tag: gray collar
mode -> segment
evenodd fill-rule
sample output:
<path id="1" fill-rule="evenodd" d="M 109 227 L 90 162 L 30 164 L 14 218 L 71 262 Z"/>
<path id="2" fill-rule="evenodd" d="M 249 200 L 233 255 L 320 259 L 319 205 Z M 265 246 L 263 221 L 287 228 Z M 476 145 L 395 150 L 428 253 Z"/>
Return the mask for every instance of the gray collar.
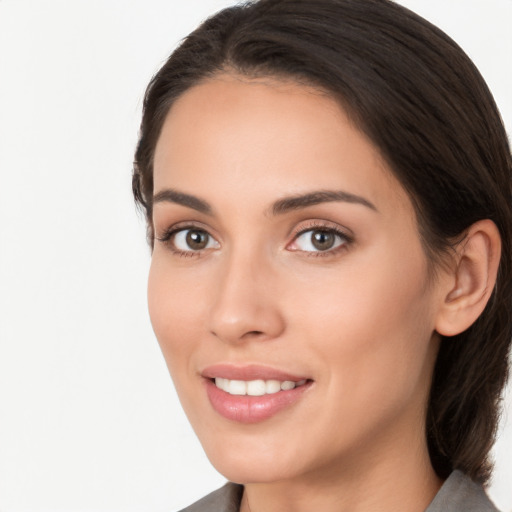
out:
<path id="1" fill-rule="evenodd" d="M 457 470 L 452 472 L 439 491 L 425 512 L 499 512 L 487 496 L 482 486 L 474 482 L 467 476 Z"/>

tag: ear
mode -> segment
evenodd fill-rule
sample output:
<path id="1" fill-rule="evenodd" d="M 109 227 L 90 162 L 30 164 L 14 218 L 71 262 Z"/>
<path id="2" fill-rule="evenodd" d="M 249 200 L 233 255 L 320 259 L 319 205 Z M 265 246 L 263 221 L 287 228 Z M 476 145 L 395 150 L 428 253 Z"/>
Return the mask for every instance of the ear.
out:
<path id="1" fill-rule="evenodd" d="M 477 319 L 483 311 L 493 291 L 496 281 L 501 252 L 501 238 L 497 227 L 491 220 L 487 219 L 476 222 L 468 229 L 466 237 L 460 242 L 456 249 L 455 261 L 449 273 L 443 293 L 443 300 L 436 319 L 436 331 L 440 334 L 446 336 L 453 336 L 462 332 L 471 326 Z"/>

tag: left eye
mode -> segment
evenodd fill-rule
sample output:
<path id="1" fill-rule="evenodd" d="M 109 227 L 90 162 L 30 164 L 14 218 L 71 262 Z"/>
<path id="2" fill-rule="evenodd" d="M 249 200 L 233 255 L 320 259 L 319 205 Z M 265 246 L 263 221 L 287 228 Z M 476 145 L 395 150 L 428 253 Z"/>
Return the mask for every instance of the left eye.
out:
<path id="1" fill-rule="evenodd" d="M 308 252 L 325 252 L 336 248 L 347 243 L 348 241 L 346 237 L 336 231 L 327 229 L 312 229 L 303 232 L 295 239 L 291 248 L 293 250 L 298 250 Z"/>

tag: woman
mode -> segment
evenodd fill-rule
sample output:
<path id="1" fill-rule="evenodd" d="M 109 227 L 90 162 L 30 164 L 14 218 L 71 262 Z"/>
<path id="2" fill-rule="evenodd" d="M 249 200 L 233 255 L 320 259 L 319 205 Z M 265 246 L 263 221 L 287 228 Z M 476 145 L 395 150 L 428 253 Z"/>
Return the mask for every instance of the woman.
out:
<path id="1" fill-rule="evenodd" d="M 506 135 L 493 100 L 481 76 L 459 47 L 439 30 L 406 9 L 386 0 L 263 0 L 220 11 L 187 37 L 148 85 L 133 178 L 135 198 L 145 210 L 153 253 L 148 296 L 152 323 L 183 406 L 211 462 L 231 483 L 191 507 L 189 511 L 360 510 L 496 510 L 482 489 L 491 474 L 488 453 L 494 439 L 500 395 L 506 379 L 511 335 L 511 158 Z"/>

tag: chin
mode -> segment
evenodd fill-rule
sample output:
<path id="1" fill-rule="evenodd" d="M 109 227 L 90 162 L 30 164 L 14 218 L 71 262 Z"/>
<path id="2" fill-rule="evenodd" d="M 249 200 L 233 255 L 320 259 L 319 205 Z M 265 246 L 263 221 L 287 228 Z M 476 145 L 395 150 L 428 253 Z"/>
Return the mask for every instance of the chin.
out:
<path id="1" fill-rule="evenodd" d="M 335 447 L 324 443 L 318 444 L 297 431 L 295 435 L 286 428 L 286 432 L 247 432 L 243 436 L 232 431 L 228 436 L 216 437 L 207 435 L 201 439 L 202 445 L 208 458 L 217 471 L 230 481 L 241 484 L 258 484 L 300 480 L 306 475 L 312 477 L 316 474 L 320 476 L 334 467 L 341 469 L 340 463 L 346 456 L 342 454 L 347 450 L 342 446 Z"/>
<path id="2" fill-rule="evenodd" d="M 225 454 L 220 457 L 209 457 L 210 461 L 217 471 L 230 481 L 241 484 L 256 483 L 267 483 L 285 480 L 296 476 L 293 472 L 283 466 L 276 456 L 269 460 L 254 459 L 255 457 L 241 458 L 231 453 Z"/>
<path id="3" fill-rule="evenodd" d="M 221 438 L 206 437 L 198 436 L 209 460 L 216 470 L 230 481 L 241 484 L 254 483 L 265 483 L 283 480 L 293 477 L 298 473 L 301 462 L 296 449 L 287 448 L 284 439 L 268 439 L 268 436 L 253 433 L 246 436 L 228 435 Z"/>

